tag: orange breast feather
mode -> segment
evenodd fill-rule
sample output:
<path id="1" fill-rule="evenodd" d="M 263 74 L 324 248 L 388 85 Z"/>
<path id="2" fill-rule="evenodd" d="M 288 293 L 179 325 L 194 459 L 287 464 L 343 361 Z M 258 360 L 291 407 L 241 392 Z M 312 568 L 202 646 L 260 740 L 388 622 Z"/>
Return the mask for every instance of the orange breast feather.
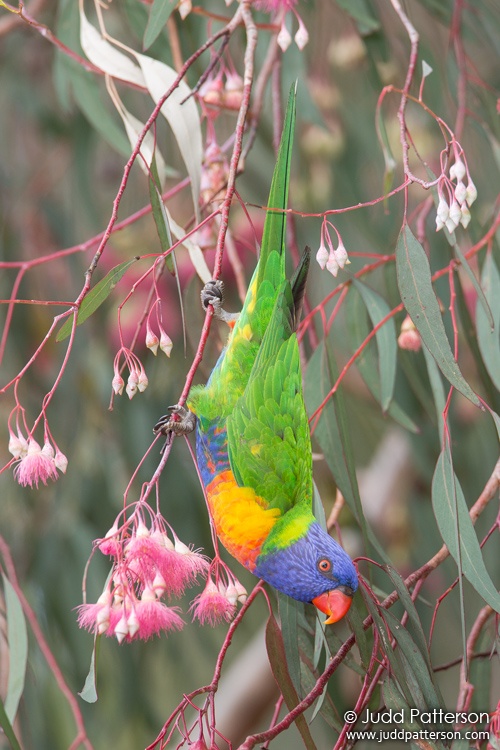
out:
<path id="1" fill-rule="evenodd" d="M 239 487 L 231 470 L 226 470 L 213 479 L 206 489 L 209 505 L 218 536 L 228 551 L 246 567 L 253 572 L 255 565 L 255 561 L 260 552 L 261 547 L 280 514 L 279 509 L 266 509 L 263 499 L 257 495 L 253 489 L 246 487 Z"/>

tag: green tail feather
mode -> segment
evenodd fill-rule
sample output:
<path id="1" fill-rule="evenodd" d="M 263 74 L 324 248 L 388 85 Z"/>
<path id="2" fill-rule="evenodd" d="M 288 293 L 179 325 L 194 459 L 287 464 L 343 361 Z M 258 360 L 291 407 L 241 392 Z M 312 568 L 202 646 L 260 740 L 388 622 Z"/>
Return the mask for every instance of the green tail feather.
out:
<path id="1" fill-rule="evenodd" d="M 224 354 L 219 360 L 207 385 L 192 387 L 188 400 L 188 407 L 204 421 L 225 418 L 231 412 L 237 400 L 243 393 L 273 311 L 278 293 L 286 277 L 285 271 L 286 215 L 283 211 L 287 206 L 296 111 L 295 100 L 296 93 L 294 85 L 290 91 L 283 130 L 267 206 L 281 210 L 277 212 L 268 211 L 265 220 L 259 261 L 253 275 L 240 316 L 234 328 Z"/>

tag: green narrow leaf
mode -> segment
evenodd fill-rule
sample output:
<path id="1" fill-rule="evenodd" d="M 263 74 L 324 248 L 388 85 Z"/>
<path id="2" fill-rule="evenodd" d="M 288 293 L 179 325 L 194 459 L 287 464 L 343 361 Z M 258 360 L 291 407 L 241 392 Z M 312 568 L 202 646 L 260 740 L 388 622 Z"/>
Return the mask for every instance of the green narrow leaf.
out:
<path id="1" fill-rule="evenodd" d="M 113 289 L 123 276 L 127 269 L 139 259 L 137 257 L 131 260 L 126 261 L 116 266 L 102 279 L 93 287 L 83 301 L 78 314 L 77 321 L 77 325 L 81 325 L 84 321 L 94 313 L 107 298 Z M 60 342 L 70 335 L 72 329 L 73 319 L 71 315 L 65 322 L 59 331 L 56 337 L 56 341 Z"/>
<path id="2" fill-rule="evenodd" d="M 500 390 L 500 340 L 499 336 L 500 328 L 500 275 L 491 253 L 487 254 L 483 268 L 481 281 L 490 310 L 492 319 L 488 318 L 478 296 L 476 310 L 476 323 L 479 348 L 487 371 L 497 389 Z"/>
<path id="3" fill-rule="evenodd" d="M 12 750 L 21 750 L 21 747 L 6 713 L 2 700 L 0 698 L 0 726 L 3 730 L 4 734 L 8 741 Z"/>
<path id="4" fill-rule="evenodd" d="M 7 638 L 9 649 L 9 666 L 7 690 L 4 706 L 6 714 L 11 724 L 13 724 L 17 713 L 18 705 L 24 689 L 28 651 L 28 641 L 26 624 L 22 606 L 16 593 L 10 582 L 2 573 L 6 609 L 7 631 Z"/>
<path id="5" fill-rule="evenodd" d="M 457 564 L 462 564 L 462 572 L 480 596 L 500 614 L 500 595 L 493 583 L 486 568 L 478 541 L 461 487 L 454 473 L 448 444 L 438 458 L 432 484 L 432 502 L 434 512 L 440 533 L 452 556 Z M 457 520 L 459 529 L 460 551 L 457 542 L 456 533 Z"/>
<path id="6" fill-rule="evenodd" d="M 437 299 L 433 290 L 429 263 L 424 250 L 405 223 L 399 237 L 396 250 L 396 264 L 398 283 L 403 303 L 419 332 L 425 345 L 432 354 L 441 370 L 450 383 L 475 405 L 480 406 L 479 400 L 463 376 L 453 356 L 444 326 Z"/>
<path id="7" fill-rule="evenodd" d="M 453 250 L 462 267 L 470 280 L 477 295 L 477 302 L 481 307 L 483 312 L 487 317 L 490 328 L 494 328 L 494 321 L 492 312 L 490 306 L 481 286 L 469 264 L 466 258 L 463 254 L 456 240 L 453 244 Z M 495 301 L 495 297 L 493 297 L 493 302 Z"/>
<path id="8" fill-rule="evenodd" d="M 442 444 L 444 428 L 443 413 L 446 402 L 446 396 L 440 372 L 435 360 L 430 353 L 428 349 L 424 345 L 423 351 L 435 404 L 440 441 Z"/>
<path id="9" fill-rule="evenodd" d="M 94 703 L 98 700 L 97 687 L 97 665 L 100 643 L 101 637 L 97 634 L 94 639 L 94 644 L 91 657 L 91 661 L 89 671 L 82 690 L 78 693 L 82 699 L 88 703 Z"/>
<path id="10" fill-rule="evenodd" d="M 413 704 L 412 695 L 408 687 L 406 674 L 399 653 L 392 648 L 391 639 L 388 628 L 384 621 L 379 610 L 379 606 L 375 603 L 371 596 L 365 591 L 363 586 L 361 586 L 361 592 L 366 605 L 372 617 L 380 638 L 380 644 L 383 652 L 387 657 L 393 673 L 397 680 L 407 702 Z"/>
<path id="11" fill-rule="evenodd" d="M 359 294 L 349 293 L 347 300 L 347 307 L 348 329 L 353 347 L 356 351 L 371 332 L 368 325 L 366 308 Z M 356 361 L 356 365 L 364 381 L 374 398 L 382 405 L 381 396 L 381 382 L 379 366 L 374 349 L 374 342 L 370 341 L 363 349 Z M 412 433 L 419 433 L 419 428 L 394 400 L 388 406 L 387 413 L 393 420 Z"/>
<path id="12" fill-rule="evenodd" d="M 361 596 L 355 595 L 350 609 L 346 616 L 349 625 L 355 637 L 357 646 L 360 654 L 361 662 L 365 670 L 368 670 L 371 658 L 373 642 L 367 631 L 363 628 L 363 622 L 366 615 L 366 609 L 361 607 L 363 600 Z"/>
<path id="13" fill-rule="evenodd" d="M 161 184 L 158 172 L 155 155 L 154 154 L 150 165 L 149 186 L 150 204 L 151 202 L 153 216 L 161 246 L 162 252 L 165 256 L 165 262 L 170 273 L 175 276 L 174 261 L 168 252 L 172 245 L 172 239 L 169 221 L 159 188 Z"/>
<path id="14" fill-rule="evenodd" d="M 298 626 L 300 610 L 303 615 L 304 604 L 294 600 L 278 591 L 278 604 L 281 626 L 281 631 L 289 674 L 297 692 L 300 693 L 301 678 L 299 645 L 299 631 Z"/>
<path id="15" fill-rule="evenodd" d="M 281 631 L 273 614 L 270 614 L 266 628 L 266 646 L 269 660 L 274 677 L 283 696 L 285 703 L 290 711 L 297 706 L 299 702 L 298 696 L 292 680 L 288 671 L 284 644 Z M 309 750 L 316 750 L 316 746 L 311 735 L 305 716 L 302 713 L 295 721 L 297 727 L 302 737 L 305 747 Z"/>
<path id="16" fill-rule="evenodd" d="M 394 712 L 402 713 L 402 722 L 397 722 L 400 727 L 413 733 L 421 731 L 423 727 L 418 720 L 414 718 L 410 721 L 410 708 L 414 707 L 407 704 L 396 683 L 392 678 L 388 678 L 384 683 L 383 690 L 384 703 L 388 709 L 393 709 Z M 444 745 L 438 740 L 432 742 L 426 741 L 421 744 L 414 743 L 413 746 L 421 749 L 425 748 L 429 750 L 435 749 L 444 750 Z M 428 728 L 427 724 L 424 728 Z"/>
<path id="17" fill-rule="evenodd" d="M 391 579 L 398 593 L 400 600 L 408 615 L 410 623 L 413 625 L 414 635 L 414 640 L 426 662 L 428 669 L 432 677 L 432 666 L 430 658 L 429 650 L 425 636 L 418 613 L 408 590 L 405 585 L 403 580 L 396 570 L 387 564 L 384 567 Z"/>
<path id="18" fill-rule="evenodd" d="M 150 10 L 148 22 L 145 31 L 143 41 L 143 50 L 146 51 L 153 43 L 160 34 L 168 19 L 178 3 L 178 0 L 154 0 Z"/>
<path id="19" fill-rule="evenodd" d="M 415 705 L 419 707 L 423 710 L 444 708 L 443 699 L 437 687 L 435 686 L 433 676 L 421 651 L 414 641 L 409 632 L 393 614 L 389 609 L 385 613 L 385 618 L 405 659 L 418 687 L 418 691 L 414 692 L 413 697 L 415 701 Z M 417 702 L 420 693 L 422 697 L 420 706 Z"/>
<path id="20" fill-rule="evenodd" d="M 392 400 L 395 382 L 397 355 L 397 340 L 394 319 L 390 318 L 375 334 L 378 351 L 378 366 L 380 378 L 380 399 L 383 411 L 386 412 Z M 372 289 L 353 278 L 353 284 L 361 296 L 365 305 L 374 327 L 390 313 L 390 308 L 384 299 Z"/>

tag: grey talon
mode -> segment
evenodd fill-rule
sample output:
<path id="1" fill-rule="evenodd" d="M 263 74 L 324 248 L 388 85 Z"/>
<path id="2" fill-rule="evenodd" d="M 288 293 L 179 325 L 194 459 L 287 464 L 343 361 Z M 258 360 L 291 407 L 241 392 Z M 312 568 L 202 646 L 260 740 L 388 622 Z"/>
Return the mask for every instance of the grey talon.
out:
<path id="1" fill-rule="evenodd" d="M 166 435 L 171 432 L 178 436 L 187 434 L 195 429 L 196 423 L 196 418 L 195 414 L 188 410 L 183 406 L 176 405 L 168 408 L 171 413 L 160 418 L 152 430 L 156 433 L 160 433 Z"/>
<path id="2" fill-rule="evenodd" d="M 207 311 L 209 305 L 212 306 L 214 316 L 220 320 L 229 324 L 233 323 L 238 317 L 240 313 L 229 313 L 222 308 L 222 304 L 224 299 L 224 285 L 222 280 L 211 280 L 206 283 L 200 294 L 202 305 L 204 310 Z"/>

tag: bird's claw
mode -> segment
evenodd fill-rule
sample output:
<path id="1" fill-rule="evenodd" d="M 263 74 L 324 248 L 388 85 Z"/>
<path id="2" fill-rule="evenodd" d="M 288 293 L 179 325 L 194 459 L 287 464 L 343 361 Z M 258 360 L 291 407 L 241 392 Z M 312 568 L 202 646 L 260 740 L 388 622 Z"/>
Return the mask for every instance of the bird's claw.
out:
<path id="1" fill-rule="evenodd" d="M 156 434 L 160 433 L 166 436 L 171 432 L 178 436 L 186 435 L 194 430 L 196 425 L 196 415 L 181 405 L 175 405 L 168 407 L 170 413 L 161 417 L 155 425 L 152 431 Z"/>
<path id="2" fill-rule="evenodd" d="M 224 296 L 224 285 L 222 280 L 211 280 L 206 283 L 201 292 L 200 296 L 203 309 L 207 311 L 209 305 L 212 305 L 215 314 L 217 317 L 222 308 L 222 304 Z"/>
<path id="3" fill-rule="evenodd" d="M 203 309 L 207 311 L 209 305 L 211 305 L 213 309 L 213 313 L 215 317 L 231 325 L 233 324 L 238 317 L 239 313 L 229 313 L 222 308 L 222 304 L 224 299 L 224 285 L 221 279 L 207 281 L 200 294 Z"/>

